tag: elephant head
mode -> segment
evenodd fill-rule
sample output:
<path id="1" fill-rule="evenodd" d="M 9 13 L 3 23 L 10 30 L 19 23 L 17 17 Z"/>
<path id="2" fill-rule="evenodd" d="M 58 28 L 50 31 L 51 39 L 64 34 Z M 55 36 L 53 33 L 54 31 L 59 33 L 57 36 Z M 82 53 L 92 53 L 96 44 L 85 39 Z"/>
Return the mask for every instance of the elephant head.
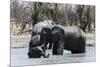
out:
<path id="1" fill-rule="evenodd" d="M 28 57 L 31 58 L 40 58 L 42 55 L 44 58 L 48 58 L 49 56 L 49 54 L 46 55 L 44 51 L 43 51 L 41 47 L 33 47 L 35 48 L 31 48 L 28 53 Z"/>

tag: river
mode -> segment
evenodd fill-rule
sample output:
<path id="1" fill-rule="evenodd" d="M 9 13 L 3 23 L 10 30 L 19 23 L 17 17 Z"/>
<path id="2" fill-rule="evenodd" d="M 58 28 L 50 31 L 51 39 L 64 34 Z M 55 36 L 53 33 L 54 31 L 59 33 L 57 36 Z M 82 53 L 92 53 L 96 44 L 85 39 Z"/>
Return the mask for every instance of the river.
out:
<path id="1" fill-rule="evenodd" d="M 10 57 L 11 61 L 11 66 L 26 66 L 30 65 L 28 66 L 33 65 L 39 65 L 43 64 L 41 65 L 48 64 L 56 64 L 61 63 L 59 64 L 64 63 L 74 63 L 89 62 L 94 62 L 95 60 L 95 47 L 86 47 L 86 53 L 84 54 L 71 54 L 70 51 L 64 50 L 64 54 L 62 55 L 52 55 L 52 51 L 50 50 L 48 50 L 45 52 L 50 54 L 49 58 L 42 58 L 44 57 L 39 58 L 35 58 L 29 59 L 27 54 L 28 52 L 28 48 L 11 48 L 11 59 Z"/>

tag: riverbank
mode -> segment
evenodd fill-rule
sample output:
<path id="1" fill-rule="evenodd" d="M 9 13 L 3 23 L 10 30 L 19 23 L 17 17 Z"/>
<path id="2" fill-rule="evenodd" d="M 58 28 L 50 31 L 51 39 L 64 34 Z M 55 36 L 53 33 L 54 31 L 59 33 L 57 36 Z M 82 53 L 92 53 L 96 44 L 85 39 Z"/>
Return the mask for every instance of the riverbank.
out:
<path id="1" fill-rule="evenodd" d="M 11 44 L 11 48 L 23 48 L 28 47 L 31 36 L 29 33 L 28 34 L 16 35 L 12 35 L 12 33 L 10 38 L 11 40 L 10 46 Z M 86 35 L 86 46 L 95 46 L 95 33 L 93 32 L 89 33 L 91 32 L 87 32 Z"/>

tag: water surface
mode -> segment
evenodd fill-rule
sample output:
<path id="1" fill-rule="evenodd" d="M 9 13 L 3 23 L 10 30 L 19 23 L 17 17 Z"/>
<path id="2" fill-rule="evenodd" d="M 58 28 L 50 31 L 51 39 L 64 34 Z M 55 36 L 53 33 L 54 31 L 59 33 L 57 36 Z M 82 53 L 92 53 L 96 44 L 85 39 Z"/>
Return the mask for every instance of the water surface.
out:
<path id="1" fill-rule="evenodd" d="M 95 47 L 87 47 L 86 50 L 86 54 L 71 54 L 70 51 L 64 50 L 64 54 L 62 55 L 52 55 L 52 51 L 51 50 L 47 50 L 47 54 L 48 52 L 50 54 L 49 58 L 42 58 L 44 57 L 39 58 L 35 58 L 29 59 L 27 54 L 28 52 L 28 48 L 11 48 L 11 66 L 16 66 L 31 65 L 37 65 L 46 64 L 50 64 L 65 63 L 74 63 L 89 62 L 94 62 L 95 60 Z"/>

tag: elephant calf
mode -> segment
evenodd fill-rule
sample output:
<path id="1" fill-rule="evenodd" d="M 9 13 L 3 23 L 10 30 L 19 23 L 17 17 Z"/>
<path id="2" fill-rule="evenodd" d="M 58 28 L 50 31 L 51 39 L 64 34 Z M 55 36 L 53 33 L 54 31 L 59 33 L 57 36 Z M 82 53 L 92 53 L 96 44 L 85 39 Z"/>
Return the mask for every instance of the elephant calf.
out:
<path id="1" fill-rule="evenodd" d="M 48 58 L 49 57 L 49 53 L 48 55 L 45 54 L 41 47 L 34 47 L 30 49 L 28 53 L 29 58 L 40 58 L 42 55 L 44 58 Z"/>
<path id="2" fill-rule="evenodd" d="M 41 44 L 40 41 L 40 35 L 36 35 L 32 37 L 29 43 L 29 48 L 28 57 L 31 58 L 40 58 L 42 55 L 44 58 L 48 58 L 49 57 L 49 53 L 47 56 L 44 49 L 43 50 L 44 44 Z"/>

